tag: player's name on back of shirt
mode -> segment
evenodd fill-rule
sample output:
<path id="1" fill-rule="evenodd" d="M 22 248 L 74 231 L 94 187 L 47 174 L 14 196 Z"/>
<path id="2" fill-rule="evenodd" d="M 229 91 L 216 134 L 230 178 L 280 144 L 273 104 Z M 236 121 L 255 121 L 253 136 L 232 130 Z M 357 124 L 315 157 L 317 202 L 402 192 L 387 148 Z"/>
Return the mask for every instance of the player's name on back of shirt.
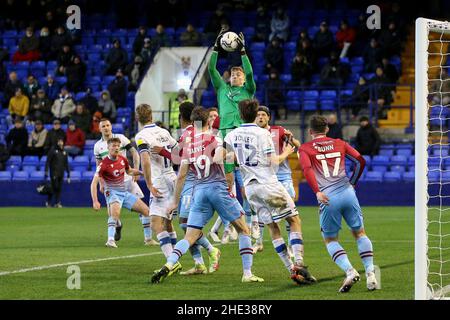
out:
<path id="1" fill-rule="evenodd" d="M 236 142 L 253 143 L 255 139 L 255 136 L 252 135 L 251 133 L 248 133 L 249 134 L 251 134 L 251 135 L 245 135 L 245 136 L 241 135 L 235 135 L 234 137 L 234 141 Z M 245 134 L 247 133 L 244 133 Z"/>

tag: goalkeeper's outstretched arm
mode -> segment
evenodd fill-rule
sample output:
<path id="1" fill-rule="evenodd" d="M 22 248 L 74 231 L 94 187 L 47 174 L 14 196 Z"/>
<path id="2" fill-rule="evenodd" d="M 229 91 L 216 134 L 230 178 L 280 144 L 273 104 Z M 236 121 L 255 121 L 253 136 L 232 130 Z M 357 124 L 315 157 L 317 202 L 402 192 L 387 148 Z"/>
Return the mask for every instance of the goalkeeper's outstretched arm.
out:
<path id="1" fill-rule="evenodd" d="M 220 39 L 225 32 L 225 29 L 222 28 L 216 40 L 214 45 L 212 54 L 208 65 L 208 69 L 211 79 L 211 81 L 216 92 L 217 92 L 222 85 L 225 85 L 225 81 L 222 78 L 216 67 L 217 65 L 218 53 L 219 47 L 219 43 Z"/>
<path id="2" fill-rule="evenodd" d="M 256 86 L 253 75 L 253 70 L 249 59 L 247 54 L 246 54 L 244 34 L 241 31 L 237 40 L 238 42 L 238 46 L 240 50 L 242 65 L 244 71 L 245 77 L 245 85 L 247 89 L 251 94 L 255 94 L 256 90 Z"/>

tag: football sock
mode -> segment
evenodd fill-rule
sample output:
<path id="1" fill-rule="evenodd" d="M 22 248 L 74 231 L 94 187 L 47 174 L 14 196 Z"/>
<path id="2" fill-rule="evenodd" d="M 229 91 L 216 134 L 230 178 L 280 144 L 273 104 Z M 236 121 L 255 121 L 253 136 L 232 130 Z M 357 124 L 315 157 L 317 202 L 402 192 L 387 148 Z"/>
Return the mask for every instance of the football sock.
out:
<path id="1" fill-rule="evenodd" d="M 272 240 L 273 245 L 276 251 L 286 268 L 290 271 L 292 264 L 292 262 L 287 251 L 287 248 L 285 242 L 283 238 L 278 238 L 280 239 L 276 239 Z"/>
<path id="2" fill-rule="evenodd" d="M 259 222 L 260 234 L 260 238 L 255 241 L 259 244 L 263 244 L 264 232 L 264 227 L 265 227 L 264 223 Z"/>
<path id="3" fill-rule="evenodd" d="M 172 246 L 175 246 L 177 242 L 177 235 L 175 231 L 171 232 L 169 234 L 171 241 Z"/>
<path id="4" fill-rule="evenodd" d="M 295 263 L 298 265 L 303 265 L 303 255 L 304 249 L 303 245 L 302 234 L 298 232 L 291 232 L 289 233 L 290 237 L 290 244 L 294 255 Z"/>
<path id="5" fill-rule="evenodd" d="M 372 244 L 370 240 L 367 236 L 363 236 L 358 239 L 357 240 L 358 251 L 364 265 L 366 273 L 375 271 L 374 270 L 373 259 L 373 249 Z"/>
<path id="6" fill-rule="evenodd" d="M 183 255 L 186 253 L 190 246 L 188 241 L 184 239 L 181 239 L 176 245 L 172 252 L 168 255 L 167 262 L 171 268 L 173 266 L 181 257 Z"/>
<path id="7" fill-rule="evenodd" d="M 201 252 L 201 246 L 195 243 L 189 249 L 190 252 L 194 260 L 195 264 L 204 264 L 204 261 Z"/>
<path id="8" fill-rule="evenodd" d="M 117 221 L 110 216 L 108 219 L 108 224 L 107 222 L 108 228 L 108 240 L 114 240 L 115 230 Z"/>
<path id="9" fill-rule="evenodd" d="M 209 252 L 211 252 L 214 248 L 208 239 L 202 233 L 202 235 L 196 242 L 196 243 L 204 248 Z"/>
<path id="10" fill-rule="evenodd" d="M 218 233 L 219 229 L 222 224 L 222 221 L 220 217 L 218 217 L 215 222 L 212 228 L 211 227 L 211 232 L 216 233 Z"/>
<path id="11" fill-rule="evenodd" d="M 144 236 L 145 239 L 151 239 L 152 237 L 152 231 L 150 225 L 150 217 L 144 216 L 141 215 L 140 218 L 143 228 Z"/>
<path id="12" fill-rule="evenodd" d="M 327 244 L 327 249 L 333 261 L 346 273 L 349 269 L 353 268 L 349 260 L 345 250 L 342 247 L 337 241 L 333 241 Z"/>
<path id="13" fill-rule="evenodd" d="M 253 253 L 251 241 L 251 237 L 247 235 L 240 234 L 239 237 L 239 248 L 242 261 L 243 268 L 243 272 L 245 276 L 250 276 L 252 275 L 251 266 L 252 268 L 253 258 Z"/>
<path id="14" fill-rule="evenodd" d="M 160 243 L 160 246 L 162 251 L 166 258 L 171 254 L 173 249 L 170 236 L 168 232 L 167 231 L 163 231 L 157 235 L 157 238 Z"/>
<path id="15" fill-rule="evenodd" d="M 246 223 L 249 227 L 251 227 L 252 217 L 252 212 L 249 203 L 245 198 L 243 201 L 243 208 L 245 213 Z"/>

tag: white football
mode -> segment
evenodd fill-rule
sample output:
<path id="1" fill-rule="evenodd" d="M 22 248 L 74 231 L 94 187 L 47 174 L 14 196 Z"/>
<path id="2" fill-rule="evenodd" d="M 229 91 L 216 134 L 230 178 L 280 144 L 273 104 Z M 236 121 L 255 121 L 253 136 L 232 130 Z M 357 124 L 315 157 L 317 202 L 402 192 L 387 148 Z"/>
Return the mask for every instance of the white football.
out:
<path id="1" fill-rule="evenodd" d="M 238 42 L 235 40 L 239 37 L 238 36 L 236 33 L 229 31 L 230 32 L 226 32 L 222 37 L 220 41 L 221 46 L 224 50 L 228 52 L 232 52 L 235 51 L 238 45 Z"/>

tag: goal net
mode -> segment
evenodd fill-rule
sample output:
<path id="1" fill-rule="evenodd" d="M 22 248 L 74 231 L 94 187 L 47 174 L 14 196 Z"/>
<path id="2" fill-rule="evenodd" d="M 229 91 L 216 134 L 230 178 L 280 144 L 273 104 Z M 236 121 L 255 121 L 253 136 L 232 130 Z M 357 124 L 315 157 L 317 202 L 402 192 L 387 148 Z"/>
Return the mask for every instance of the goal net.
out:
<path id="1" fill-rule="evenodd" d="M 450 123 L 450 23 L 422 18 L 418 18 L 416 22 L 415 49 L 415 168 L 415 299 L 450 299 L 450 164 L 449 145 Z"/>

